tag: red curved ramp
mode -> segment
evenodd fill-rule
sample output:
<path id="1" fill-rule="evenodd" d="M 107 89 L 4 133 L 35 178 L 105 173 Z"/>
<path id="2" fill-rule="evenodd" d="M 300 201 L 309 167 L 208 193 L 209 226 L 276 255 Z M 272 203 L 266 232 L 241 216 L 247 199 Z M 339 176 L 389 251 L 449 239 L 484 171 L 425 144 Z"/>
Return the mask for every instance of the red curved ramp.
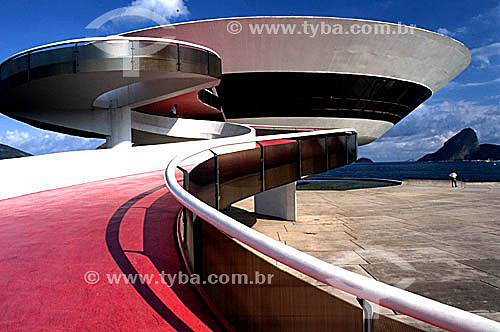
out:
<path id="1" fill-rule="evenodd" d="M 0 331 L 62 331 L 66 330 L 91 331 L 219 331 L 223 329 L 201 301 L 192 285 L 176 282 L 170 287 L 161 279 L 160 270 L 170 276 L 178 275 L 183 269 L 178 253 L 174 236 L 175 219 L 179 206 L 164 187 L 163 172 L 149 173 L 95 182 L 42 192 L 0 201 L 0 283 L 1 287 L 0 306 Z M 132 276 L 139 274 L 149 281 L 126 282 L 123 274 Z"/>

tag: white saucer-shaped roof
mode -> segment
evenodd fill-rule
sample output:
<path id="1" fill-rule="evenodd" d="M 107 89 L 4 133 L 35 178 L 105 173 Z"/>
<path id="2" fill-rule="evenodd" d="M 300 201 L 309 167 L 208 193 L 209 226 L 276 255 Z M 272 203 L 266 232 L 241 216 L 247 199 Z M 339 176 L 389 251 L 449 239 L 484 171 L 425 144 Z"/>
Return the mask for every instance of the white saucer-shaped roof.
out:
<path id="1" fill-rule="evenodd" d="M 226 18 L 180 23 L 129 32 L 124 36 L 133 36 L 171 38 L 201 44 L 214 50 L 222 57 L 222 80 L 217 90 L 223 101 L 223 110 L 228 121 L 257 126 L 263 130 L 318 129 L 351 127 L 359 133 L 359 145 L 366 144 L 378 138 L 466 68 L 471 60 L 471 53 L 463 44 L 446 36 L 414 27 L 374 21 L 325 17 L 267 16 Z"/>
<path id="2" fill-rule="evenodd" d="M 325 17 L 266 16 L 256 17 L 225 18 L 181 23 L 135 31 L 125 34 L 129 36 L 168 37 L 192 42 L 209 47 L 218 52 L 223 60 L 223 73 L 260 72 L 307 72 L 348 73 L 388 77 L 416 83 L 427 87 L 434 93 L 465 69 L 471 61 L 471 53 L 462 43 L 443 35 L 418 28 L 390 23 L 365 20 Z M 263 27 L 261 34 L 256 31 L 258 26 Z M 289 33 L 283 33 L 285 27 Z M 293 33 L 289 31 L 295 26 Z"/>

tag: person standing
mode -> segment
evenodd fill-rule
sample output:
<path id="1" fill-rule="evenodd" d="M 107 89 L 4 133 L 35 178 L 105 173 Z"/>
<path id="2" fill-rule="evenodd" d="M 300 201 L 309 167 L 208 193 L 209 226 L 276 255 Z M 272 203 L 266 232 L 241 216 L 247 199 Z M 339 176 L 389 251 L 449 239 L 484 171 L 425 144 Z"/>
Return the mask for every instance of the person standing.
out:
<path id="1" fill-rule="evenodd" d="M 451 184 L 452 188 L 454 187 L 458 187 L 457 184 L 457 179 L 458 175 L 455 171 L 451 171 L 453 172 L 449 174 L 449 176 L 451 180 Z"/>
<path id="2" fill-rule="evenodd" d="M 174 104 L 169 113 L 169 116 L 176 117 L 178 105 L 176 104 Z"/>

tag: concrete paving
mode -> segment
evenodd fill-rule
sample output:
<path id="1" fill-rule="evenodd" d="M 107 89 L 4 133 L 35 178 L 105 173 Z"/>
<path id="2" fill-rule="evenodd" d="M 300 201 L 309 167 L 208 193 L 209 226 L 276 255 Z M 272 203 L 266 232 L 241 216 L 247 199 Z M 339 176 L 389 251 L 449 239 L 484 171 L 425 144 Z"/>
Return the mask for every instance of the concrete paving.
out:
<path id="1" fill-rule="evenodd" d="M 408 290 L 421 295 L 500 321 L 500 183 L 488 183 L 466 184 L 464 188 L 450 188 L 447 182 L 426 183 L 410 182 L 400 186 L 343 191 L 297 191 L 298 221 L 294 222 L 254 214 L 252 197 L 232 206 L 230 213 L 254 228 L 277 240 L 331 263 L 341 266 L 347 269 Z"/>

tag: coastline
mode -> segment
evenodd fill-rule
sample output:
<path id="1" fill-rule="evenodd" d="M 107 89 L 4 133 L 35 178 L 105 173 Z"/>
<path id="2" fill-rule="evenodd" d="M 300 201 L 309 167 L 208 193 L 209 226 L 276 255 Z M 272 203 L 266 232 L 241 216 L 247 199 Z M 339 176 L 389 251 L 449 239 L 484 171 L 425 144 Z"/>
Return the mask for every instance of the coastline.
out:
<path id="1" fill-rule="evenodd" d="M 472 161 L 448 162 L 422 162 L 412 161 L 410 162 L 384 162 L 362 163 L 355 163 L 327 172 L 312 176 L 303 180 L 316 179 L 355 178 L 356 179 L 384 179 L 401 181 L 406 179 L 449 180 L 449 174 L 454 170 L 458 175 L 458 180 L 465 182 L 500 182 L 500 162 Z"/>

